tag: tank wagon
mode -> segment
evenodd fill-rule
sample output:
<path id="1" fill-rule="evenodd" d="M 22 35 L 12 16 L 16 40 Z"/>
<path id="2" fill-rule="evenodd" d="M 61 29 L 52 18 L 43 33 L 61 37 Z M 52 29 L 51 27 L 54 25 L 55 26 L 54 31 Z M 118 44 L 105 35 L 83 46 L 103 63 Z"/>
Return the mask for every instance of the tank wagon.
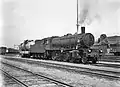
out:
<path id="1" fill-rule="evenodd" d="M 92 52 L 91 46 L 94 44 L 94 36 L 90 33 L 85 33 L 85 27 L 81 27 L 82 33 L 78 34 L 73 34 L 75 35 L 69 34 L 65 35 L 60 37 L 59 36 L 55 36 L 46 38 L 39 40 L 34 40 L 36 41 L 30 40 L 26 40 L 22 43 L 20 45 L 20 53 L 22 57 L 31 57 L 35 58 L 48 59 L 60 61 L 75 62 L 79 62 L 86 63 L 90 61 L 92 61 L 92 63 L 96 63 L 99 57 L 100 57 L 99 52 L 100 51 L 96 52 Z"/>

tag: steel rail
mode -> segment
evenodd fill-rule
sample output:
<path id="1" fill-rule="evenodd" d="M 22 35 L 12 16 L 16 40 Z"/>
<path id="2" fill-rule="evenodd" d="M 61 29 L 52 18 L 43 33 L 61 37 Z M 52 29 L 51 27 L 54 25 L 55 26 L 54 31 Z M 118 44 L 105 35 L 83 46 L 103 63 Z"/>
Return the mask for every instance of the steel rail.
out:
<path id="1" fill-rule="evenodd" d="M 120 76 L 114 75 L 110 75 L 112 74 L 116 74 L 114 73 L 120 74 L 119 72 L 111 71 L 101 70 L 97 69 L 93 69 L 81 67 L 71 66 L 58 64 L 48 63 L 47 65 L 43 63 L 39 63 L 42 64 L 43 64 L 49 67 L 49 66 L 52 67 L 58 68 L 61 69 L 59 68 L 69 70 L 71 71 L 78 72 L 82 73 L 81 72 L 89 73 L 93 75 L 93 74 L 96 75 L 103 76 L 111 78 L 120 79 Z M 106 74 L 105 75 L 105 73 L 106 73 Z M 108 73 L 108 74 L 107 75 L 107 73 Z"/>
<path id="2" fill-rule="evenodd" d="M 120 66 L 120 65 L 115 64 L 111 64 L 101 63 L 97 63 L 99 64 L 95 64 L 91 65 L 94 66 L 107 67 L 118 68 L 119 70 Z"/>
<path id="3" fill-rule="evenodd" d="M 8 65 L 12 67 L 17 68 L 26 72 L 30 73 L 39 77 L 42 77 L 51 81 L 56 84 L 60 84 L 64 87 L 75 87 L 71 85 L 57 80 L 53 79 L 43 75 L 35 73 L 31 71 L 26 70 L 21 68 L 7 63 L 1 62 L 2 63 Z M 28 87 L 28 86 L 27 85 L 27 87 Z"/>
<path id="4" fill-rule="evenodd" d="M 64 69 L 77 72 L 82 72 L 89 73 L 93 75 L 94 73 L 94 75 L 103 76 L 111 78 L 120 79 L 120 76 L 114 75 L 110 75 L 110 72 L 112 74 L 116 74 L 114 73 L 119 74 L 120 74 L 119 72 L 112 71 L 104 70 L 94 69 L 82 67 L 78 66 L 80 67 L 76 66 L 63 65 L 61 64 L 52 63 L 37 61 L 33 61 L 35 62 L 32 64 L 39 64 L 37 65 L 41 64 L 39 65 L 43 64 L 49 67 L 52 67 Z M 32 61 L 30 60 L 26 62 L 31 63 L 34 62 Z M 22 60 L 24 59 L 20 60 L 23 62 Z M 102 72 L 102 73 L 101 74 L 101 72 Z M 104 74 L 103 75 L 103 73 L 104 73 Z M 107 73 L 109 74 L 106 74 Z"/>
<path id="5" fill-rule="evenodd" d="M 16 82 L 20 85 L 24 87 L 30 87 L 24 83 L 13 76 L 4 71 L 5 70 L 0 69 L 3 73 L 4 74 L 11 79 Z"/>

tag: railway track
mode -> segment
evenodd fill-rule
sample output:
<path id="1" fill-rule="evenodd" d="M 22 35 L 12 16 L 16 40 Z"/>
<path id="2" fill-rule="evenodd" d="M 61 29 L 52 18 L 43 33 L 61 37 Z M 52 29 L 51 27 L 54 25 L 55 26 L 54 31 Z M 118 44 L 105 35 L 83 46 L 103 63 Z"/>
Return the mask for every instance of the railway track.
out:
<path id="1" fill-rule="evenodd" d="M 115 62 L 120 63 L 120 56 L 116 56 L 110 55 L 112 56 L 108 55 L 110 56 L 106 56 L 100 59 L 100 61 L 109 62 Z"/>
<path id="2" fill-rule="evenodd" d="M 94 66 L 100 66 L 100 67 L 112 67 L 112 68 L 120 68 L 120 64 L 115 64 L 115 63 L 120 63 L 120 62 L 115 62 L 115 59 L 114 62 L 112 61 L 111 63 L 110 61 L 104 61 L 102 62 L 102 61 L 100 61 L 97 63 L 96 64 L 90 64 Z M 12 58 L 13 60 L 17 60 L 18 59 Z M 109 62 L 109 63 L 103 63 L 103 62 Z M 25 62 L 21 60 L 20 61 Z M 9 59 L 9 58 L 6 58 Z M 120 58 L 119 59 L 120 60 Z M 36 60 L 38 60 L 36 59 Z M 11 58 L 10 59 L 11 59 Z M 114 63 L 114 64 L 113 64 Z"/>
<path id="3" fill-rule="evenodd" d="M 99 61 L 109 62 L 113 62 L 120 63 L 120 58 L 119 60 L 111 59 L 103 59 Z"/>
<path id="4" fill-rule="evenodd" d="M 13 65 L 11 65 L 3 62 L 1 63 L 8 67 L 12 68 L 12 71 L 11 69 L 10 72 L 7 68 L 7 71 L 1 70 L 5 75 L 8 75 L 6 76 L 12 79 L 19 84 L 23 86 L 21 87 L 32 87 L 37 85 L 37 87 L 40 86 L 38 87 L 43 87 L 44 84 L 44 87 L 74 87 L 72 85 L 59 81 L 48 77 L 40 74 L 34 73 L 30 71 L 17 67 Z M 12 72 L 15 71 L 15 70 L 18 71 L 20 70 L 21 72 L 18 73 L 20 74 L 14 75 L 16 74 Z M 20 73 L 24 73 L 24 75 L 23 75 Z M 22 80 L 21 78 L 22 76 Z M 11 73 L 13 74 L 10 74 Z M 27 79 L 28 78 L 30 79 Z M 13 69 L 14 68 L 14 70 Z"/>
<path id="5" fill-rule="evenodd" d="M 57 69 L 60 68 L 58 69 L 63 69 L 69 71 L 80 73 L 93 75 L 107 78 L 112 79 L 110 78 L 115 79 L 120 79 L 120 72 L 114 71 L 105 70 L 101 69 L 102 70 L 96 69 L 95 69 L 83 67 L 72 66 L 66 65 L 57 64 L 49 63 L 40 63 L 40 66 L 47 67 L 45 66 L 50 67 L 52 67 L 53 69 L 53 67 Z"/>
<path id="6" fill-rule="evenodd" d="M 95 64 L 90 64 L 94 66 L 106 67 L 119 68 L 120 68 L 120 62 L 117 63 L 117 64 L 114 62 L 109 62 L 105 63 L 100 61 L 99 62 Z M 22 58 L 21 61 L 20 59 L 12 58 L 7 58 L 5 59 L 11 60 L 11 59 L 16 61 L 20 60 L 18 61 L 23 62 L 24 62 Z M 36 60 L 37 60 L 37 59 L 36 58 Z M 119 63 L 119 64 L 118 65 L 118 63 Z"/>
<path id="7" fill-rule="evenodd" d="M 4 76 L 4 83 L 2 85 L 6 87 L 9 85 L 10 87 L 10 85 L 13 86 L 13 85 L 17 87 L 29 87 L 27 85 L 17 79 L 13 76 L 12 76 L 6 72 L 1 69 L 0 70 Z"/>
<path id="8" fill-rule="evenodd" d="M 108 63 L 110 64 L 103 63 L 100 63 L 96 64 L 91 64 L 94 66 L 106 67 L 119 68 L 120 68 L 120 65 L 116 64 L 112 64 Z"/>
<path id="9" fill-rule="evenodd" d="M 76 72 L 86 74 L 84 73 L 88 74 L 102 77 L 110 78 L 111 80 L 111 78 L 114 79 L 120 79 L 120 72 L 119 72 L 112 70 L 113 71 L 102 69 L 94 69 L 86 67 L 84 67 L 78 66 L 80 67 L 76 66 L 64 65 L 62 64 L 52 63 L 37 61 L 27 60 L 27 63 L 30 64 L 35 64 L 39 65 L 43 67 L 52 67 L 53 69 L 53 67 L 57 69 L 60 68 L 58 69 L 63 69 L 69 71 L 71 71 L 74 72 L 72 71 Z M 116 66 L 118 65 L 114 65 L 114 67 L 119 69 L 120 68 Z M 100 66 L 100 64 L 98 65 L 89 65 L 92 66 Z M 25 62 L 25 58 L 24 61 L 22 60 L 19 61 L 21 62 Z M 106 64 L 106 66 L 109 66 L 109 64 Z M 105 65 L 104 63 L 103 66 Z"/>

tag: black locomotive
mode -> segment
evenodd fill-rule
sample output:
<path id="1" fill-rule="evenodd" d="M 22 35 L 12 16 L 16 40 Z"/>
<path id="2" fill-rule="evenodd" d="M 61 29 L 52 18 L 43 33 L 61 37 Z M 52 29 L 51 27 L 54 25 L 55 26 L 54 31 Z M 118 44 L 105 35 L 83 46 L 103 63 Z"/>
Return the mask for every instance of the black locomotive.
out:
<path id="1" fill-rule="evenodd" d="M 31 57 L 35 58 L 48 59 L 60 61 L 74 62 L 78 62 L 87 63 L 90 61 L 95 64 L 100 56 L 99 51 L 96 51 L 92 52 L 93 48 L 90 47 L 94 44 L 94 36 L 90 33 L 85 33 L 85 27 L 81 27 L 81 31 L 83 31 L 79 34 L 73 34 L 75 35 L 69 34 L 65 35 L 60 37 L 59 36 L 55 36 L 46 38 L 39 40 L 34 40 L 36 41 L 30 40 L 26 40 L 22 43 L 21 43 L 19 47 L 20 53 L 21 56 L 24 57 Z"/>

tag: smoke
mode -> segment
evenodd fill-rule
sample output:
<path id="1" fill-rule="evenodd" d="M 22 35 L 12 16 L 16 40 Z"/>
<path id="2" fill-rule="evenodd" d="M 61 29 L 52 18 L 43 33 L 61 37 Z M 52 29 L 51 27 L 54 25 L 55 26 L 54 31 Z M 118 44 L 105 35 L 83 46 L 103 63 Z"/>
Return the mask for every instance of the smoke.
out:
<path id="1" fill-rule="evenodd" d="M 89 25 L 95 20 L 101 21 L 101 20 L 105 18 L 110 17 L 110 16 L 115 14 L 120 6 L 120 1 L 118 0 L 80 0 L 80 15 L 79 13 L 80 20 L 79 21 L 80 25 Z"/>

